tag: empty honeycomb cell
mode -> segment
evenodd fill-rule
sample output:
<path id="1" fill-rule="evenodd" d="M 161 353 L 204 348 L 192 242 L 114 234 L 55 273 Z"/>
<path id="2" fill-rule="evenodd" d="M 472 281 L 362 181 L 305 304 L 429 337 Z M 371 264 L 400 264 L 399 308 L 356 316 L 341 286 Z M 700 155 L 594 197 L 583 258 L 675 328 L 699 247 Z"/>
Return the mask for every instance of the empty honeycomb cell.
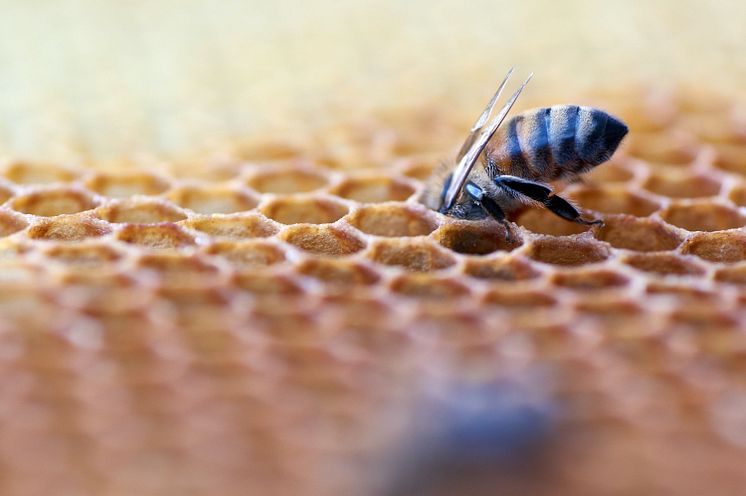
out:
<path id="1" fill-rule="evenodd" d="M 718 169 L 746 176 L 746 144 L 724 144 L 722 145 L 716 145 L 716 155 L 713 163 Z"/>
<path id="2" fill-rule="evenodd" d="M 687 303 L 714 303 L 718 297 L 717 293 L 704 289 L 672 283 L 667 283 L 663 281 L 653 281 L 646 285 L 646 293 L 653 295 L 669 295 L 676 296 L 678 301 L 684 301 Z"/>
<path id="3" fill-rule="evenodd" d="M 418 298 L 431 299 L 449 299 L 465 296 L 469 294 L 469 289 L 464 285 L 452 279 L 445 279 L 439 278 L 426 274 L 412 274 L 398 277 L 391 282 L 391 290 L 395 293 Z"/>
<path id="4" fill-rule="evenodd" d="M 647 190 L 660 195 L 675 198 L 695 198 L 716 196 L 719 192 L 721 188 L 721 182 L 712 177 L 699 174 L 689 174 L 678 171 L 652 173 L 642 186 Z"/>
<path id="5" fill-rule="evenodd" d="M 111 229 L 108 224 L 100 220 L 78 215 L 63 215 L 51 219 L 47 219 L 31 226 L 28 231 L 28 236 L 33 239 L 39 239 L 59 241 L 79 241 L 88 238 L 100 237 L 110 233 Z"/>
<path id="6" fill-rule="evenodd" d="M 456 259 L 446 251 L 428 240 L 410 240 L 398 239 L 396 240 L 378 240 L 371 246 L 367 255 L 372 261 L 386 265 L 399 266 L 412 271 L 426 272 L 448 268 L 456 263 Z"/>
<path id="7" fill-rule="evenodd" d="M 364 207 L 357 210 L 347 219 L 349 223 L 365 233 L 378 236 L 399 237 L 428 235 L 438 226 L 433 214 L 425 209 L 416 206 L 387 204 L 385 205 L 373 205 Z"/>
<path id="8" fill-rule="evenodd" d="M 547 307 L 557 304 L 557 299 L 547 292 L 536 289 L 498 288 L 492 288 L 484 295 L 484 302 L 488 304 L 502 306 L 514 309 L 538 307 Z"/>
<path id="9" fill-rule="evenodd" d="M 482 223 L 466 222 L 453 222 L 441 226 L 434 234 L 434 238 L 444 247 L 458 253 L 472 255 L 486 255 L 498 251 L 510 251 L 522 245 L 522 239 L 515 229 L 508 233 L 502 224 L 491 222 Z"/>
<path id="10" fill-rule="evenodd" d="M 66 289 L 55 293 L 55 299 L 65 306 L 78 308 L 96 317 L 106 315 L 116 318 L 121 317 L 142 307 L 153 298 L 152 292 L 144 288 L 136 281 L 124 274 L 92 271 L 81 271 L 65 274 L 58 282 L 59 286 Z M 73 263 L 88 266 L 98 265 L 98 261 L 81 259 L 76 258 Z M 101 251 L 102 257 L 107 256 Z M 99 262 L 104 262 L 104 257 Z"/>
<path id="11" fill-rule="evenodd" d="M 739 263 L 734 265 L 716 270 L 714 277 L 716 281 L 740 285 L 746 285 L 746 264 L 742 263 Z"/>
<path id="12" fill-rule="evenodd" d="M 698 148 L 687 135 L 676 133 L 638 133 L 631 133 L 627 141 L 627 150 L 629 154 L 647 161 L 668 165 L 682 166 L 691 164 L 697 156 Z"/>
<path id="13" fill-rule="evenodd" d="M 27 227 L 28 223 L 20 216 L 14 213 L 0 209 L 0 237 L 5 237 L 20 231 Z"/>
<path id="14" fill-rule="evenodd" d="M 532 266 L 528 261 L 517 258 L 500 258 L 498 259 L 471 259 L 467 260 L 464 268 L 465 273 L 473 277 L 493 281 L 499 281 L 510 282 L 534 279 L 540 276 L 541 272 Z"/>
<path id="15" fill-rule="evenodd" d="M 416 160 L 404 166 L 404 175 L 417 180 L 424 181 L 429 178 L 438 163 L 438 159 L 428 160 L 429 161 Z"/>
<path id="16" fill-rule="evenodd" d="M 53 245 L 44 250 L 44 256 L 54 261 L 74 266 L 91 267 L 100 267 L 122 259 L 124 255 L 121 251 L 107 244 L 95 242 L 83 243 L 59 245 Z"/>
<path id="17" fill-rule="evenodd" d="M 634 173 L 628 168 L 616 162 L 610 162 L 594 168 L 583 176 L 585 180 L 591 183 L 626 183 L 630 181 L 634 178 Z"/>
<path id="18" fill-rule="evenodd" d="M 222 288 L 212 287 L 202 291 L 198 291 L 191 287 L 176 287 L 165 291 L 158 291 L 157 296 L 177 310 L 178 314 L 174 321 L 183 332 L 189 345 L 202 351 L 196 359 L 197 367 L 213 367 L 218 374 L 222 375 L 229 371 L 235 372 L 241 365 L 230 359 L 222 362 L 216 354 L 227 349 L 236 343 L 235 339 L 225 333 L 226 328 L 230 328 L 237 315 L 231 307 L 231 300 Z M 248 308 L 248 298 L 239 298 L 247 304 L 242 306 L 241 316 L 245 315 Z"/>
<path id="19" fill-rule="evenodd" d="M 698 329 L 708 335 L 702 336 L 697 340 L 701 347 L 711 353 L 712 349 L 708 349 L 719 340 L 717 335 L 727 329 L 731 330 L 737 328 L 738 318 L 730 309 L 714 304 L 706 299 L 701 301 L 694 299 L 677 299 L 675 307 L 667 317 L 675 324 L 684 324 L 689 329 Z"/>
<path id="20" fill-rule="evenodd" d="M 671 321 L 678 324 L 685 324 L 702 330 L 708 332 L 718 328 L 732 328 L 738 325 L 738 318 L 733 313 L 709 304 L 697 304 L 693 303 L 677 308 L 671 312 L 670 317 Z"/>
<path id="21" fill-rule="evenodd" d="M 638 303 L 630 299 L 584 298 L 586 299 L 578 299 L 575 303 L 575 307 L 580 311 L 594 315 L 601 316 L 607 319 L 615 320 L 629 316 L 634 316 L 642 314 L 645 310 Z"/>
<path id="22" fill-rule="evenodd" d="M 195 245 L 194 239 L 175 224 L 147 225 L 130 224 L 123 227 L 116 235 L 118 239 L 126 243 L 152 248 L 164 249 L 185 247 Z"/>
<path id="23" fill-rule="evenodd" d="M 746 217 L 730 206 L 712 202 L 699 202 L 688 204 L 672 204 L 660 213 L 661 218 L 672 225 L 691 231 L 717 231 L 738 228 L 746 225 Z"/>
<path id="24" fill-rule="evenodd" d="M 301 386 L 304 391 L 312 392 L 320 395 L 328 400 L 337 399 L 333 395 L 342 388 L 346 390 L 339 377 L 335 377 L 334 372 L 347 362 L 346 358 L 328 349 L 320 343 L 273 343 L 269 344 L 273 359 L 287 371 L 281 384 L 291 390 Z M 318 322 L 313 317 L 305 314 L 308 322 Z M 308 328 L 307 333 L 313 332 L 317 329 Z M 300 311 L 294 313 L 298 316 L 303 315 Z M 339 405 L 328 405 L 332 408 Z M 339 412 L 342 416 L 345 412 Z"/>
<path id="25" fill-rule="evenodd" d="M 674 229 L 656 219 L 650 218 L 637 218 L 629 216 L 615 216 L 607 219 L 602 227 L 597 230 L 595 234 L 598 239 L 606 242 L 616 248 L 626 249 L 644 252 L 673 250 L 683 242 L 683 236 Z"/>
<path id="26" fill-rule="evenodd" d="M 586 270 L 585 269 L 557 273 L 550 279 L 554 284 L 558 286 L 579 290 L 597 290 L 609 288 L 620 288 L 624 287 L 630 282 L 628 277 L 609 269 L 602 269 Z"/>
<path id="27" fill-rule="evenodd" d="M 253 240 L 249 241 L 227 241 L 215 243 L 211 245 L 206 249 L 206 253 L 218 256 L 235 266 L 241 268 L 256 268 L 269 266 L 284 262 L 286 258 L 284 252 L 277 243 L 266 240 Z"/>
<path id="28" fill-rule="evenodd" d="M 284 170 L 279 170 L 263 172 L 257 174 L 248 179 L 247 184 L 253 189 L 261 193 L 289 194 L 309 192 L 321 189 L 327 185 L 328 181 L 327 177 L 315 171 L 300 169 L 288 169 Z"/>
<path id="29" fill-rule="evenodd" d="M 64 183 L 74 181 L 78 175 L 76 172 L 57 165 L 50 164 L 19 162 L 8 165 L 3 174 L 9 180 L 17 184 L 37 184 Z"/>
<path id="30" fill-rule="evenodd" d="M 588 209 L 603 213 L 612 214 L 628 214 L 639 217 L 649 216 L 660 208 L 660 204 L 656 201 L 624 187 L 610 185 L 605 187 L 598 186 L 591 188 L 586 188 L 574 191 L 569 195 L 572 200 L 574 200 L 581 209 Z"/>
<path id="31" fill-rule="evenodd" d="M 28 214 L 45 217 L 52 217 L 57 215 L 77 213 L 92 209 L 98 205 L 95 201 L 89 194 L 79 190 L 63 188 L 56 188 L 37 191 L 24 195 L 16 197 L 10 201 L 11 207 L 16 211 Z"/>
<path id="32" fill-rule="evenodd" d="M 263 273 L 254 271 L 245 271 L 237 274 L 234 278 L 233 282 L 238 288 L 254 294 L 258 296 L 279 296 L 300 295 L 304 293 L 304 288 L 296 281 L 288 275 Z"/>
<path id="33" fill-rule="evenodd" d="M 149 271 L 158 277 L 158 286 L 164 287 L 189 286 L 192 282 L 200 286 L 208 286 L 210 282 L 214 281 L 219 272 L 217 267 L 199 256 L 165 252 L 156 254 L 142 254 L 136 261 L 137 269 Z"/>
<path id="34" fill-rule="evenodd" d="M 247 211 L 253 209 L 258 204 L 257 200 L 245 192 L 233 188 L 216 186 L 209 187 L 203 186 L 192 186 L 179 188 L 169 193 L 168 197 L 175 203 L 182 207 L 201 214 L 224 214 Z"/>
<path id="35" fill-rule="evenodd" d="M 153 196 L 159 195 L 167 190 L 170 186 L 168 181 L 162 178 L 146 172 L 119 172 L 117 173 L 98 173 L 94 175 L 86 181 L 86 187 L 91 190 L 103 196 L 118 199 L 122 199 L 137 195 Z"/>
<path id="36" fill-rule="evenodd" d="M 156 299 L 155 305 L 160 307 L 161 302 L 174 312 L 164 323 L 169 331 L 172 325 L 177 325 L 188 343 L 193 339 L 193 331 L 196 325 L 202 324 L 204 333 L 216 331 L 224 316 L 217 315 L 216 308 L 222 308 L 228 315 L 230 313 L 224 288 L 225 279 L 218 281 L 218 275 L 223 274 L 210 264 L 206 271 L 198 266 L 192 268 L 185 263 L 182 268 L 177 264 L 173 267 L 159 267 L 159 262 L 154 262 L 152 269 L 138 269 L 138 278 L 147 280 L 148 288 Z M 242 302 L 248 302 L 246 298 L 237 298 Z M 161 252 L 172 256 L 173 253 Z"/>
<path id="37" fill-rule="evenodd" d="M 350 178 L 346 179 L 332 190 L 332 193 L 347 199 L 363 203 L 378 203 L 390 201 L 403 201 L 413 195 L 416 189 L 413 186 L 400 180 L 383 176 L 373 176 L 369 177 L 364 177 Z"/>
<path id="38" fill-rule="evenodd" d="M 605 260 L 612 254 L 609 246 L 591 239 L 576 237 L 542 237 L 533 241 L 528 247 L 527 255 L 534 260 L 550 264 L 572 266 L 596 263 Z"/>
<path id="39" fill-rule="evenodd" d="M 704 267 L 696 261 L 695 257 L 683 257 L 679 255 L 667 253 L 641 253 L 639 254 L 629 255 L 622 258 L 623 263 L 642 271 L 647 272 L 664 275 L 701 275 L 705 273 Z"/>
<path id="40" fill-rule="evenodd" d="M 364 241 L 348 230 L 344 230 L 331 226 L 292 226 L 280 232 L 280 239 L 281 239 L 307 252 L 318 255 L 327 256 L 340 256 L 352 254 L 360 251 L 366 246 Z"/>
<path id="41" fill-rule="evenodd" d="M 186 219 L 187 216 L 179 209 L 169 203 L 158 200 L 126 200 L 114 202 L 99 209 L 96 214 L 103 219 L 113 223 L 132 224 L 155 224 L 160 223 L 175 222 Z"/>
<path id="42" fill-rule="evenodd" d="M 732 202 L 741 207 L 746 206 L 746 185 L 741 183 L 740 183 L 733 186 L 729 192 L 728 197 Z"/>
<path id="43" fill-rule="evenodd" d="M 590 226 L 564 220 L 547 210 L 542 208 L 528 208 L 518 216 L 515 222 L 532 232 L 539 234 L 543 234 L 557 236 L 565 236 L 582 233 L 589 230 Z"/>
<path id="44" fill-rule="evenodd" d="M 348 213 L 347 206 L 339 202 L 328 199 L 312 198 L 296 198 L 286 197 L 273 200 L 261 207 L 262 213 L 268 217 L 276 221 L 287 225 L 304 223 L 313 224 L 318 224 L 331 223 L 337 221 Z"/>
<path id="45" fill-rule="evenodd" d="M 409 331 L 415 340 L 431 345 L 453 347 L 459 347 L 489 343 L 490 333 L 483 329 L 483 324 L 476 316 L 455 311 L 454 306 L 458 307 L 460 301 L 451 302 L 440 299 L 429 299 L 420 302 L 418 314 L 415 319 L 415 323 Z"/>
<path id="46" fill-rule="evenodd" d="M 682 253 L 695 255 L 701 258 L 712 262 L 733 263 L 746 260 L 746 233 L 739 231 L 731 231 L 727 232 L 707 233 L 700 233 L 693 236 L 686 240 L 681 249 Z"/>
<path id="47" fill-rule="evenodd" d="M 190 228 L 204 233 L 214 237 L 219 237 L 236 239 L 253 238 L 263 238 L 275 235 L 280 230 L 274 224 L 263 216 L 258 214 L 248 214 L 246 215 L 216 216 L 202 217 L 187 220 L 184 225 Z"/>
<path id="48" fill-rule="evenodd" d="M 386 356 L 388 363 L 398 363 L 404 361 L 414 347 L 413 336 L 402 333 L 393 332 L 385 333 L 377 332 L 377 326 L 369 324 L 380 319 L 380 315 L 386 315 L 386 307 L 372 301 L 367 307 L 368 311 L 362 310 L 358 314 L 362 319 L 349 322 L 342 321 L 344 332 L 334 335 L 334 341 L 349 349 L 358 350 L 362 353 L 380 356 Z M 376 319 L 375 315 L 377 310 L 380 310 Z"/>
<path id="49" fill-rule="evenodd" d="M 185 333 L 185 337 L 194 339 L 196 333 L 207 333 L 221 330 L 220 321 L 227 318 L 230 314 L 229 301 L 221 286 L 217 284 L 216 272 L 209 274 L 176 272 L 166 273 L 154 290 L 155 295 L 159 301 L 165 303 L 178 313 L 174 322 Z M 200 339 L 202 345 L 206 348 L 210 346 L 210 341 L 217 341 L 220 337 L 213 340 L 208 339 Z M 209 354 L 209 349 L 203 350 Z M 242 301 L 248 303 L 248 299 Z"/>
<path id="50" fill-rule="evenodd" d="M 329 285 L 346 287 L 351 286 L 364 286 L 375 284 L 380 278 L 379 274 L 372 268 L 366 264 L 358 263 L 353 263 L 343 260 L 331 260 L 320 259 L 318 260 L 307 260 L 298 265 L 297 272 L 317 279 Z"/>
<path id="51" fill-rule="evenodd" d="M 266 333 L 265 336 L 272 345 L 303 346 L 314 346 L 319 338 L 318 325 L 308 325 L 314 321 L 314 315 L 306 311 L 300 311 L 296 309 L 286 310 L 282 312 L 267 311 L 267 306 L 257 306 L 252 312 L 250 319 L 263 327 L 272 329 L 272 333 Z M 302 377 L 294 380 L 315 380 L 310 375 L 298 374 Z"/>
<path id="52" fill-rule="evenodd" d="M 323 296 L 322 303 L 331 305 L 336 317 L 345 323 L 339 328 L 340 332 L 339 338 L 343 341 L 347 341 L 351 336 L 353 341 L 375 341 L 379 338 L 387 338 L 374 330 L 372 323 L 384 319 L 388 320 L 396 315 L 396 310 L 387 303 L 375 295 L 363 295 L 353 292 L 335 292 Z M 358 274 L 348 279 L 346 268 L 342 267 L 344 274 L 338 278 L 335 266 L 327 278 L 326 267 L 322 266 L 317 268 L 311 264 L 306 274 L 316 278 L 314 274 L 318 272 L 321 280 L 346 287 L 350 284 L 358 284 Z M 366 285 L 378 282 L 378 277 L 371 277 L 362 275 L 362 284 Z M 397 334 L 405 339 L 401 340 L 394 338 L 394 341 L 406 341 L 408 336 Z M 365 266 L 365 270 L 373 270 L 369 267 Z M 390 336 L 398 333 L 389 333 Z"/>

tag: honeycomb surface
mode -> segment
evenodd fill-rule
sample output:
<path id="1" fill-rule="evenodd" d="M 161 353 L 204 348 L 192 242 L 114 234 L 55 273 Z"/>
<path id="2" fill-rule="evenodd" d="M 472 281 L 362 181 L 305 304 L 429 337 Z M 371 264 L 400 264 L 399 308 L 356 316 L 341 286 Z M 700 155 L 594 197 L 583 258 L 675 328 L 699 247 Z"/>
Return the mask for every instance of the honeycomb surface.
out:
<path id="1" fill-rule="evenodd" d="M 6 162 L 0 183 L 0 363 L 3 379 L 0 391 L 0 491 L 4 494 L 112 495 L 215 494 L 380 494 L 380 469 L 406 436 L 418 395 L 442 375 L 473 378 L 522 375 L 540 367 L 552 377 L 543 386 L 562 409 L 562 442 L 553 448 L 549 468 L 536 466 L 532 478 L 546 482 L 534 494 L 740 494 L 746 482 L 746 197 L 746 120 L 738 105 L 673 94 L 605 96 L 600 102 L 628 122 L 632 131 L 617 156 L 562 192 L 605 225 L 591 228 L 568 223 L 540 210 L 521 211 L 509 237 L 498 223 L 456 221 L 422 207 L 417 200 L 428 174 L 463 138 L 464 122 L 434 111 L 391 115 L 321 129 L 307 140 L 259 139 L 219 165 L 179 166 L 177 175 L 128 166 L 104 171 L 38 163 Z"/>

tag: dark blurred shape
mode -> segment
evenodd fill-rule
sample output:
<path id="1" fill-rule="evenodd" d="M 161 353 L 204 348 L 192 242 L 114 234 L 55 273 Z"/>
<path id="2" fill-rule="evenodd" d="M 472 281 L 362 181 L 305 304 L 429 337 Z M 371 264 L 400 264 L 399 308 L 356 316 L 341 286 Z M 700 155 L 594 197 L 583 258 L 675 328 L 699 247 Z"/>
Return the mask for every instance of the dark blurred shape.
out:
<path id="1" fill-rule="evenodd" d="M 549 453 L 555 436 L 557 409 L 550 400 L 525 387 L 509 382 L 496 383 L 460 384 L 450 389 L 438 399 L 425 401 L 416 421 L 415 433 L 396 461 L 395 476 L 384 494 L 388 496 L 493 495 L 542 495 L 541 488 L 550 475 Z"/>

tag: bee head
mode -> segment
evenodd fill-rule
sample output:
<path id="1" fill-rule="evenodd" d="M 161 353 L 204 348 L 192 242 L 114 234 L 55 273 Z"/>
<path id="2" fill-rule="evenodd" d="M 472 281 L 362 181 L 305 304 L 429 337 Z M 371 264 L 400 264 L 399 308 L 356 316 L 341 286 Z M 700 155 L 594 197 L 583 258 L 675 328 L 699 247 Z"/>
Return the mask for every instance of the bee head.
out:
<path id="1" fill-rule="evenodd" d="M 442 162 L 432 173 L 420 198 L 421 202 L 428 207 L 440 213 L 457 219 L 480 220 L 491 216 L 490 212 L 485 208 L 485 203 L 491 207 L 490 199 L 495 193 L 495 187 L 479 169 L 472 174 L 472 180 L 467 182 L 450 208 L 445 208 L 445 197 L 453 179 L 453 171 L 454 167 L 452 163 Z"/>
<path id="2" fill-rule="evenodd" d="M 478 220 L 488 217 L 488 213 L 484 208 L 482 202 L 480 201 L 484 194 L 482 189 L 478 186 L 471 182 L 468 182 L 453 204 L 449 209 L 445 209 L 445 196 L 452 179 L 452 174 L 449 174 L 444 181 L 441 193 L 438 211 L 445 215 L 460 219 Z"/>

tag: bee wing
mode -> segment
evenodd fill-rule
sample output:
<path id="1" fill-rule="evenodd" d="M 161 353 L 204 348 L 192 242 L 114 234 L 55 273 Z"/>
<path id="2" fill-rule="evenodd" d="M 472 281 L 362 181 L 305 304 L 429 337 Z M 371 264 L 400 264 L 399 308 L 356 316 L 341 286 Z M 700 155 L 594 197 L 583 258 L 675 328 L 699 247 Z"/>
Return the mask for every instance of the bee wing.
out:
<path id="1" fill-rule="evenodd" d="M 450 209 L 463 187 L 480 154 L 501 124 L 519 96 L 532 77 L 532 72 L 501 109 L 489 124 L 472 131 L 462 148 L 463 154 L 460 158 L 444 200 L 443 210 Z M 513 69 L 511 69 L 496 93 L 488 104 L 487 108 L 475 125 L 475 127 L 487 119 L 493 108 Z"/>
<path id="2" fill-rule="evenodd" d="M 459 162 L 467 152 L 478 135 L 479 132 L 487 121 L 495 106 L 495 105 L 514 70 L 513 68 L 510 68 L 504 79 L 499 86 L 495 93 L 489 101 L 485 109 L 470 130 L 470 132 L 456 157 L 456 161 Z"/>

